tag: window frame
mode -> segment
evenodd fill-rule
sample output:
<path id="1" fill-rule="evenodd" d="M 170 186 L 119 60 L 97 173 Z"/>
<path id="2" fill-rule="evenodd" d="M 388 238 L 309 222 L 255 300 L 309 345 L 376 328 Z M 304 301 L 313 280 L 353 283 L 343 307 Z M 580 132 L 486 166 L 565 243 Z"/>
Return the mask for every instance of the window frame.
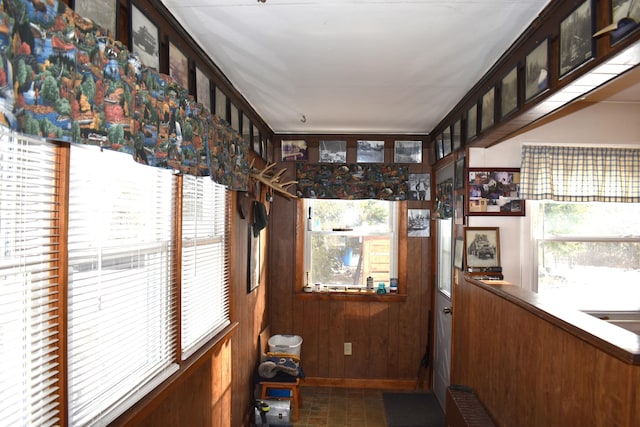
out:
<path id="1" fill-rule="evenodd" d="M 540 259 L 540 247 L 547 242 L 582 243 L 636 243 L 640 242 L 640 235 L 622 235 L 618 236 L 610 235 L 604 235 L 596 233 L 589 235 L 582 233 L 557 235 L 545 233 L 543 225 L 544 221 L 544 206 L 549 203 L 564 205 L 562 204 L 584 205 L 601 204 L 607 202 L 560 202 L 548 200 L 531 200 L 530 207 L 531 238 L 529 242 L 532 262 L 530 274 L 531 288 L 533 292 L 539 293 L 540 265 L 545 261 Z M 596 309 L 617 310 L 617 308 L 603 305 Z M 589 310 L 595 307 L 576 307 L 580 310 Z M 639 304 L 636 309 L 640 308 Z"/>
<path id="2" fill-rule="evenodd" d="M 304 256 L 297 256 L 295 260 L 295 282 L 293 290 L 298 298 L 311 299 L 361 301 L 376 301 L 401 302 L 406 300 L 408 292 L 408 275 L 407 264 L 408 242 L 408 210 L 406 201 L 399 201 L 397 213 L 397 260 L 398 294 L 382 294 L 359 292 L 342 292 L 338 291 L 328 292 L 304 292 L 306 278 Z M 297 254 L 305 254 L 305 249 L 306 224 L 307 218 L 304 199 L 299 197 L 296 201 L 296 225 L 295 248 Z"/>
<path id="3" fill-rule="evenodd" d="M 51 196 L 52 213 L 47 217 L 51 225 L 48 238 L 51 243 L 49 250 L 50 254 L 45 264 L 53 273 L 57 268 L 57 274 L 49 282 L 49 286 L 57 296 L 48 303 L 49 311 L 56 315 L 56 322 L 51 327 L 57 329 L 57 342 L 52 349 L 56 355 L 54 359 L 55 366 L 48 369 L 44 378 L 51 383 L 57 392 L 53 399 L 46 402 L 57 417 L 57 424 L 64 427 L 71 424 L 69 386 L 70 373 L 67 342 L 69 334 L 68 320 L 70 314 L 68 301 L 69 229 L 69 190 L 71 155 L 71 148 L 75 145 L 61 141 L 52 141 L 11 132 L 7 130 L 0 130 L 0 145 L 4 144 L 3 138 L 18 138 L 25 139 L 30 143 L 46 145 L 54 154 L 53 176 L 49 184 L 53 188 Z M 184 376 L 189 375 L 200 366 L 200 361 L 211 356 L 223 345 L 229 341 L 238 324 L 232 317 L 232 311 L 229 309 L 227 325 L 217 329 L 214 335 L 198 343 L 198 346 L 188 358 L 181 359 L 178 349 L 174 352 L 172 359 L 177 369 L 163 378 L 161 383 L 150 384 L 146 387 L 128 390 L 136 404 L 122 411 L 106 412 L 105 423 L 114 417 L 113 422 L 119 425 L 133 423 L 145 416 L 149 407 L 164 397 L 173 384 L 177 384 Z M 216 224 L 225 227 L 227 237 L 225 244 L 225 277 L 230 278 L 230 248 L 235 194 L 227 191 L 225 199 L 224 224 Z M 175 226 L 171 232 L 174 259 L 168 261 L 173 265 L 174 273 L 171 284 L 178 296 L 181 286 L 180 267 L 179 263 L 182 244 L 180 227 Z M 179 301 L 171 317 L 177 332 L 165 338 L 174 341 L 174 348 L 180 349 L 181 310 Z M 181 213 L 178 209 L 182 201 L 181 187 L 175 185 L 169 190 L 176 206 L 174 225 L 181 222 Z M 39 340 L 33 341 L 36 346 L 45 347 L 53 345 L 47 341 L 50 334 L 42 334 Z M 226 285 L 227 304 L 231 305 L 234 290 L 229 280 Z M 29 389 L 30 393 L 37 397 L 40 392 L 35 389 Z M 123 156 L 124 161 L 134 161 L 129 157 Z"/>

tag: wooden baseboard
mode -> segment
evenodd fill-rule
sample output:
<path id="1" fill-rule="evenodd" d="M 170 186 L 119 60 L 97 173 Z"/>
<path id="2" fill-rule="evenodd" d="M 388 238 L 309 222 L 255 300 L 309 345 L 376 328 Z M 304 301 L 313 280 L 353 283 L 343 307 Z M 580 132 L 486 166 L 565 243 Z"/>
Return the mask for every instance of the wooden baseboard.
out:
<path id="1" fill-rule="evenodd" d="M 330 387 L 349 388 L 375 389 L 396 390 L 416 390 L 416 380 L 392 380 L 370 379 L 338 378 L 306 377 L 301 385 L 304 386 Z"/>

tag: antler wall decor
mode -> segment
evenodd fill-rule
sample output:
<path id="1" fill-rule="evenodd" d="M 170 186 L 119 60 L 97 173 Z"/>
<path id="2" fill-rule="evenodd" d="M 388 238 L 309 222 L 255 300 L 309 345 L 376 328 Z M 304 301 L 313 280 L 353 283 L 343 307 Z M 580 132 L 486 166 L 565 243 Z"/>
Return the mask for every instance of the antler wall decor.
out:
<path id="1" fill-rule="evenodd" d="M 282 169 L 275 174 L 273 170 L 277 163 L 266 164 L 268 165 L 262 170 L 253 167 L 254 161 L 252 160 L 249 167 L 250 171 L 249 176 L 254 179 L 266 185 L 279 193 L 289 199 L 293 199 L 298 197 L 287 191 L 288 187 L 297 183 L 297 181 L 293 181 L 281 182 L 282 176 L 286 171 L 286 167 Z"/>

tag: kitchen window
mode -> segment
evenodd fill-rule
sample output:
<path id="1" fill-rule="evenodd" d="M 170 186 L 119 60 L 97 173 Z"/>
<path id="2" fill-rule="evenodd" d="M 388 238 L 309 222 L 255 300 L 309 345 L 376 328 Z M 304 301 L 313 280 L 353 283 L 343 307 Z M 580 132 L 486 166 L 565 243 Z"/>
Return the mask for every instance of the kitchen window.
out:
<path id="1" fill-rule="evenodd" d="M 531 209 L 535 264 L 533 283 L 539 294 L 551 295 L 555 299 L 581 310 L 639 310 L 640 304 L 640 203 L 584 203 L 528 201 L 527 210 Z"/>
<path id="2" fill-rule="evenodd" d="M 371 200 L 304 199 L 305 224 L 304 253 L 304 277 L 305 285 L 311 285 L 313 291 L 359 291 L 367 287 L 367 277 L 372 277 L 375 289 L 382 283 L 389 292 L 390 278 L 398 278 L 398 232 L 399 202 Z"/>

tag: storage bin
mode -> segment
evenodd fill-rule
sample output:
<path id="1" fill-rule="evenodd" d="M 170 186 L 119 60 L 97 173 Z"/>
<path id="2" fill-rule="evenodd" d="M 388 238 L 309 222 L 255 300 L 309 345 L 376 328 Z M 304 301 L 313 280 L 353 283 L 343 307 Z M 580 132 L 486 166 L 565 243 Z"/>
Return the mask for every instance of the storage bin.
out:
<path id="1" fill-rule="evenodd" d="M 266 419 L 267 423 L 266 426 L 285 425 L 290 425 L 290 419 L 291 403 L 290 401 L 274 400 L 265 400 L 264 402 L 269 406 L 269 410 L 266 414 Z M 255 410 L 255 417 L 256 425 L 259 426 L 266 425 L 262 423 L 260 411 L 256 408 Z"/>
<path id="2" fill-rule="evenodd" d="M 295 335 L 275 335 L 268 338 L 269 351 L 275 353 L 286 353 L 295 355 L 300 357 L 301 350 L 301 346 L 303 341 L 302 337 Z"/>

